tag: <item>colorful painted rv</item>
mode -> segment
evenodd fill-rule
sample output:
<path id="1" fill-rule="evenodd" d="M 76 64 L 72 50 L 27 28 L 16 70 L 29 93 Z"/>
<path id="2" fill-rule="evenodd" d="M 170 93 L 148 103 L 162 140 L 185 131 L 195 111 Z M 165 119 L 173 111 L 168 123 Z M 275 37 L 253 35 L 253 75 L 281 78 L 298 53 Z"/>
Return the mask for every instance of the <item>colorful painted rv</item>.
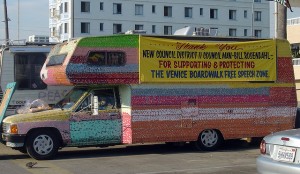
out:
<path id="1" fill-rule="evenodd" d="M 10 42 L 9 46 L 2 46 L 0 49 L 0 58 L 1 62 L 0 67 L 0 102 L 2 99 L 3 93 L 8 83 L 12 82 L 12 81 L 16 82 L 16 88 L 13 96 L 7 110 L 6 111 L 6 115 L 16 114 L 16 110 L 21 107 L 27 102 L 29 103 L 36 99 L 41 99 L 50 105 L 53 105 L 62 99 L 67 92 L 71 89 L 70 87 L 60 86 L 49 86 L 42 81 L 40 76 L 40 72 L 43 65 L 51 48 L 55 44 L 47 43 L 42 43 Z"/>
<path id="2" fill-rule="evenodd" d="M 101 146 L 123 144 L 168 142 L 191 142 L 199 149 L 206 150 L 214 150 L 218 148 L 224 139 L 236 139 L 250 137 L 262 137 L 272 132 L 293 128 L 295 123 L 296 108 L 297 104 L 295 89 L 293 68 L 289 43 L 285 40 L 273 39 L 250 39 L 172 36 L 120 35 L 81 38 L 57 45 L 52 49 L 41 71 L 41 76 L 44 82 L 49 85 L 67 85 L 74 86 L 73 90 L 52 110 L 10 116 L 4 119 L 2 137 L 7 146 L 23 151 L 27 151 L 30 156 L 36 159 L 48 159 L 54 157 L 60 147 L 75 146 Z"/>

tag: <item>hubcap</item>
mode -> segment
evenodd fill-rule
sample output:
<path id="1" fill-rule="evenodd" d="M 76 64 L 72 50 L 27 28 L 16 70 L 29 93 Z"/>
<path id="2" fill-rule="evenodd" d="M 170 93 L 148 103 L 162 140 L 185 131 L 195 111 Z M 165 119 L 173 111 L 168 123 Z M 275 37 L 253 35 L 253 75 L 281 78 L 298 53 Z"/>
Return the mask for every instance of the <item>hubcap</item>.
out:
<path id="1" fill-rule="evenodd" d="M 37 153 L 41 155 L 46 155 L 48 154 L 52 151 L 53 147 L 53 142 L 52 138 L 47 135 L 38 135 L 40 136 L 36 137 L 33 143 L 33 147 L 36 153 Z"/>
<path id="2" fill-rule="evenodd" d="M 203 145 L 207 147 L 211 147 L 217 144 L 218 139 L 218 135 L 216 131 L 214 130 L 206 130 L 202 132 L 201 137 L 201 141 Z"/>

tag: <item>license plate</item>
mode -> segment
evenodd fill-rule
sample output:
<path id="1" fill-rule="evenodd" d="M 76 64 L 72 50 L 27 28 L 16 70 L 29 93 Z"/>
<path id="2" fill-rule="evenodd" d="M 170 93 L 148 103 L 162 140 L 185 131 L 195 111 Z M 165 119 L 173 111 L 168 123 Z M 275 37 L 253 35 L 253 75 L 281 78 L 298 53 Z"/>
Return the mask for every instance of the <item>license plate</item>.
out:
<path id="1" fill-rule="evenodd" d="M 292 163 L 293 162 L 294 162 L 296 152 L 296 148 L 287 147 L 281 146 L 279 146 L 278 149 L 277 153 L 275 157 L 275 160 L 286 162 Z"/>

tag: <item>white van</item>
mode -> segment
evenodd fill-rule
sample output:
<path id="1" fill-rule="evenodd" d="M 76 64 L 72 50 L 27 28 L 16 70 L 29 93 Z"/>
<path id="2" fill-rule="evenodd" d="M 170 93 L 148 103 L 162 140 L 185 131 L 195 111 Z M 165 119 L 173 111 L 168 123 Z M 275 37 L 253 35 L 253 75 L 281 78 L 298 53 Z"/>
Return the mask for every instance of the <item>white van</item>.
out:
<path id="1" fill-rule="evenodd" d="M 0 50 L 0 98 L 2 101 L 3 93 L 7 84 L 11 82 L 16 82 L 17 84 L 15 92 L 13 96 L 6 112 L 6 115 L 10 115 L 15 114 L 17 108 L 23 106 L 26 102 L 30 102 L 36 99 L 40 99 L 46 102 L 47 104 L 52 105 L 58 101 L 69 91 L 70 87 L 58 86 L 49 86 L 42 81 L 40 77 L 40 71 L 53 45 L 54 44 L 36 43 L 17 43 L 19 44 L 10 43 L 10 45 L 1 47 Z"/>

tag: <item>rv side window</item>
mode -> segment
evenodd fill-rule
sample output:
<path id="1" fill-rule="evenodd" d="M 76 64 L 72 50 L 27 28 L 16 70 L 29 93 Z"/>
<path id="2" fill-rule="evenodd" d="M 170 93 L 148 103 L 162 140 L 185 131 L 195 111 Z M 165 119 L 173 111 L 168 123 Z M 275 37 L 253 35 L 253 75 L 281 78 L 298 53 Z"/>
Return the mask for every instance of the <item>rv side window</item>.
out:
<path id="1" fill-rule="evenodd" d="M 46 55 L 45 54 L 37 53 L 19 53 L 15 55 L 15 66 L 14 64 L 15 72 L 15 80 L 17 84 L 17 89 L 22 90 L 35 90 L 44 89 L 48 86 L 41 80 L 40 76 L 40 72 L 43 65 L 46 59 Z"/>
<path id="2" fill-rule="evenodd" d="M 50 57 L 48 63 L 45 65 L 48 66 L 62 65 L 65 59 L 66 55 L 67 54 L 62 54 L 64 55 L 54 55 Z"/>
<path id="3" fill-rule="evenodd" d="M 90 65 L 105 66 L 124 66 L 126 62 L 126 57 L 124 52 L 114 52 L 96 51 L 98 52 L 93 51 L 91 52 L 90 52 L 87 59 L 87 63 Z"/>

